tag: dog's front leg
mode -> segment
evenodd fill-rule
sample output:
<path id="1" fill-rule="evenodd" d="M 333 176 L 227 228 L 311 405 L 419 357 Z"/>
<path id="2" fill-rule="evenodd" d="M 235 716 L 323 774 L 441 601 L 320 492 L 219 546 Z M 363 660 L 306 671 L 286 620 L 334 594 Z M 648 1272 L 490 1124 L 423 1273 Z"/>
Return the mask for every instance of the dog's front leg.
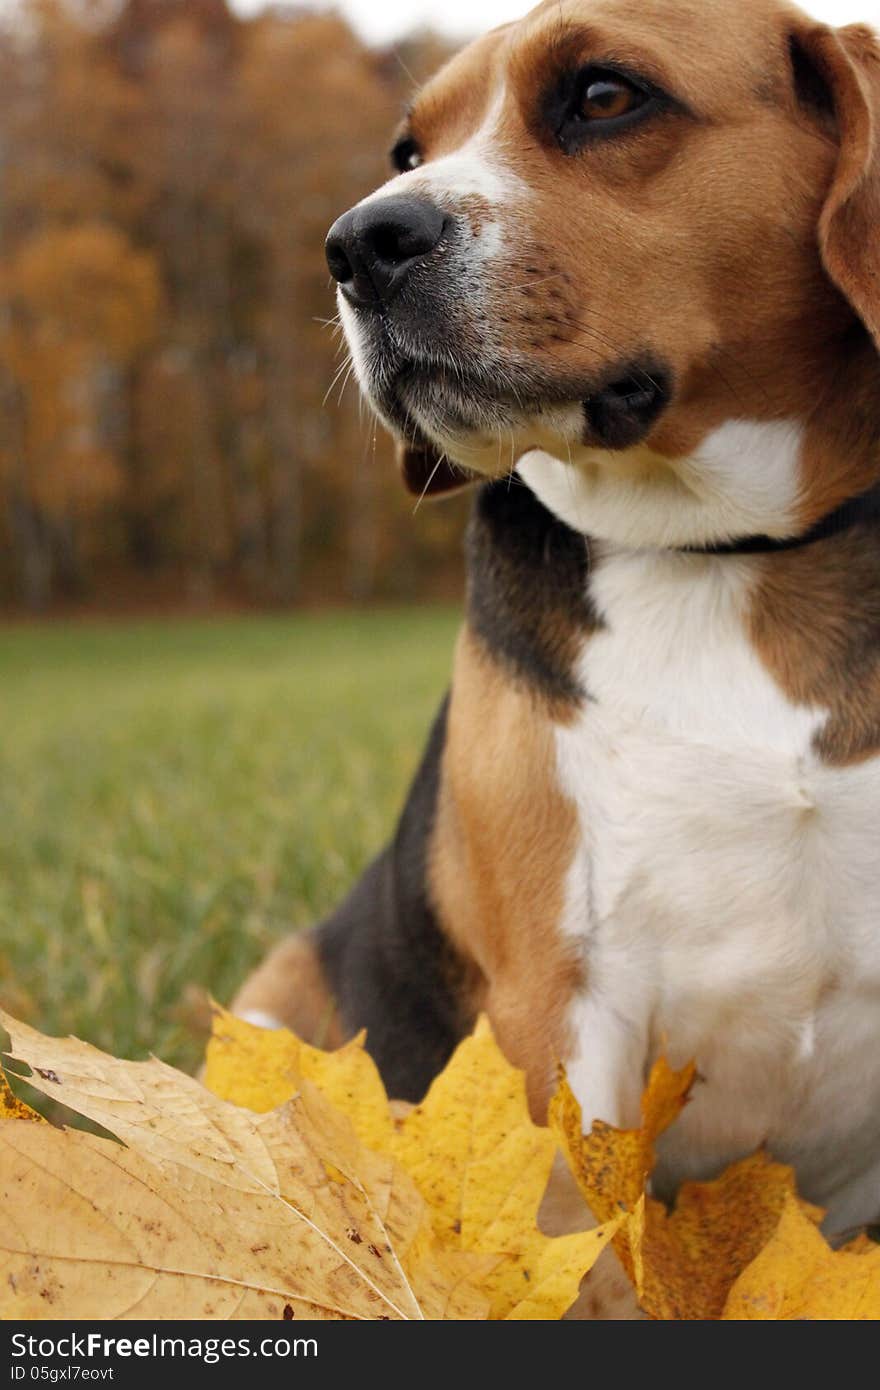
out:
<path id="1" fill-rule="evenodd" d="M 564 1062 L 568 1081 L 581 1107 L 584 1133 L 588 1132 L 594 1120 L 600 1120 L 620 1128 L 633 1128 L 639 1125 L 641 1095 L 647 1072 L 649 1044 L 647 1023 L 628 1005 L 631 1001 L 606 998 L 594 985 L 575 998 L 570 1006 L 568 1027 L 570 1052 Z"/>
<path id="2" fill-rule="evenodd" d="M 570 1053 L 566 1061 L 567 1078 L 582 1108 L 582 1128 L 586 1134 L 596 1119 L 621 1127 L 635 1127 L 639 1122 L 641 1092 L 648 1061 L 648 1030 L 637 1009 L 625 1014 L 616 998 L 614 1007 L 597 987 L 575 997 L 569 1012 Z M 584 1280 L 577 1300 L 566 1316 L 570 1320 L 634 1320 L 642 1318 L 634 1288 L 612 1248 L 607 1249 Z M 539 1224 L 550 1235 L 561 1235 L 596 1225 L 563 1158 L 558 1156 L 541 1209 Z M 624 1001 L 634 1006 L 635 998 Z"/>

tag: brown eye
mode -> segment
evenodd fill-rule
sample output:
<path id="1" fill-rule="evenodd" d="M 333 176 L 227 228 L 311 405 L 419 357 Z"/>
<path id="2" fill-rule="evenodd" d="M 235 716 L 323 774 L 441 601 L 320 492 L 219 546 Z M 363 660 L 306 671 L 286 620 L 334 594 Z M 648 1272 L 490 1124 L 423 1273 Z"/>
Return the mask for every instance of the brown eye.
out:
<path id="1" fill-rule="evenodd" d="M 637 109 L 646 99 L 646 94 L 622 78 L 608 75 L 593 78 L 585 83 L 578 104 L 577 114 L 583 121 L 612 120 L 624 116 Z"/>
<path id="2" fill-rule="evenodd" d="M 544 116 L 564 154 L 575 155 L 597 142 L 624 136 L 653 117 L 667 113 L 686 111 L 683 106 L 648 78 L 620 70 L 616 67 L 593 64 L 574 71 L 563 72 L 545 97 Z"/>

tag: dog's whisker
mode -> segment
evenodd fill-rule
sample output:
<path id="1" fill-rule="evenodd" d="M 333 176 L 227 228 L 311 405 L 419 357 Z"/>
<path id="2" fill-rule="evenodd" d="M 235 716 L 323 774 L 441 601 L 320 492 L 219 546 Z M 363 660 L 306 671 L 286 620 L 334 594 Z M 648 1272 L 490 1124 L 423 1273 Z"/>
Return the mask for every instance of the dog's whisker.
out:
<path id="1" fill-rule="evenodd" d="M 342 398 L 346 388 L 354 372 L 354 362 L 353 359 L 348 362 L 348 368 L 342 381 L 337 398 L 337 407 L 341 404 Z"/>
<path id="2" fill-rule="evenodd" d="M 436 475 L 441 466 L 446 460 L 446 454 L 439 455 L 436 462 L 413 509 L 413 515 L 416 514 Z"/>
<path id="3" fill-rule="evenodd" d="M 326 391 L 321 403 L 321 409 L 325 408 L 328 400 L 338 382 L 346 370 L 352 371 L 354 365 L 353 358 L 349 352 L 345 359 L 335 373 Z"/>
<path id="4" fill-rule="evenodd" d="M 528 288 L 530 289 L 542 284 L 563 278 L 565 278 L 565 272 L 560 272 L 534 279 L 531 279 L 509 287 L 511 292 Z"/>

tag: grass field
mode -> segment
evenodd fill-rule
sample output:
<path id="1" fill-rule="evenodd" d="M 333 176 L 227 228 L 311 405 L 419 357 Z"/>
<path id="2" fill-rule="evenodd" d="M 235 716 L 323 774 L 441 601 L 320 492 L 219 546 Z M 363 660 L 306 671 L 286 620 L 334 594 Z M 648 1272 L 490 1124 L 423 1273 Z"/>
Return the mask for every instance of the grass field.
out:
<path id="1" fill-rule="evenodd" d="M 199 1053 L 193 986 L 226 1000 L 267 947 L 288 929 L 309 924 L 337 901 L 390 831 L 447 678 L 457 618 L 453 610 L 411 610 L 189 622 L 6 628 L 0 635 L 0 1003 L 48 1033 L 72 1033 L 125 1057 L 154 1053 L 179 1066 L 192 1067 Z"/>

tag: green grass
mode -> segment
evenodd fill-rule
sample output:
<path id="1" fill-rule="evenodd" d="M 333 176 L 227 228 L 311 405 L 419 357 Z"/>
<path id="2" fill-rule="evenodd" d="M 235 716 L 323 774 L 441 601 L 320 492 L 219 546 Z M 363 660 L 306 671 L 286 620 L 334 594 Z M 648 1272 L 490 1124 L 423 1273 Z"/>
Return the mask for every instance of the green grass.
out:
<path id="1" fill-rule="evenodd" d="M 0 998 L 12 1012 L 50 1033 L 74 1034 L 125 1057 L 156 1053 L 177 1066 L 193 1067 L 201 1049 L 192 1022 L 194 986 L 225 1001 L 270 945 L 288 930 L 311 923 L 335 904 L 391 830 L 433 713 L 447 682 L 457 617 L 451 610 L 409 610 L 196 622 L 6 628 L 0 634 Z"/>

